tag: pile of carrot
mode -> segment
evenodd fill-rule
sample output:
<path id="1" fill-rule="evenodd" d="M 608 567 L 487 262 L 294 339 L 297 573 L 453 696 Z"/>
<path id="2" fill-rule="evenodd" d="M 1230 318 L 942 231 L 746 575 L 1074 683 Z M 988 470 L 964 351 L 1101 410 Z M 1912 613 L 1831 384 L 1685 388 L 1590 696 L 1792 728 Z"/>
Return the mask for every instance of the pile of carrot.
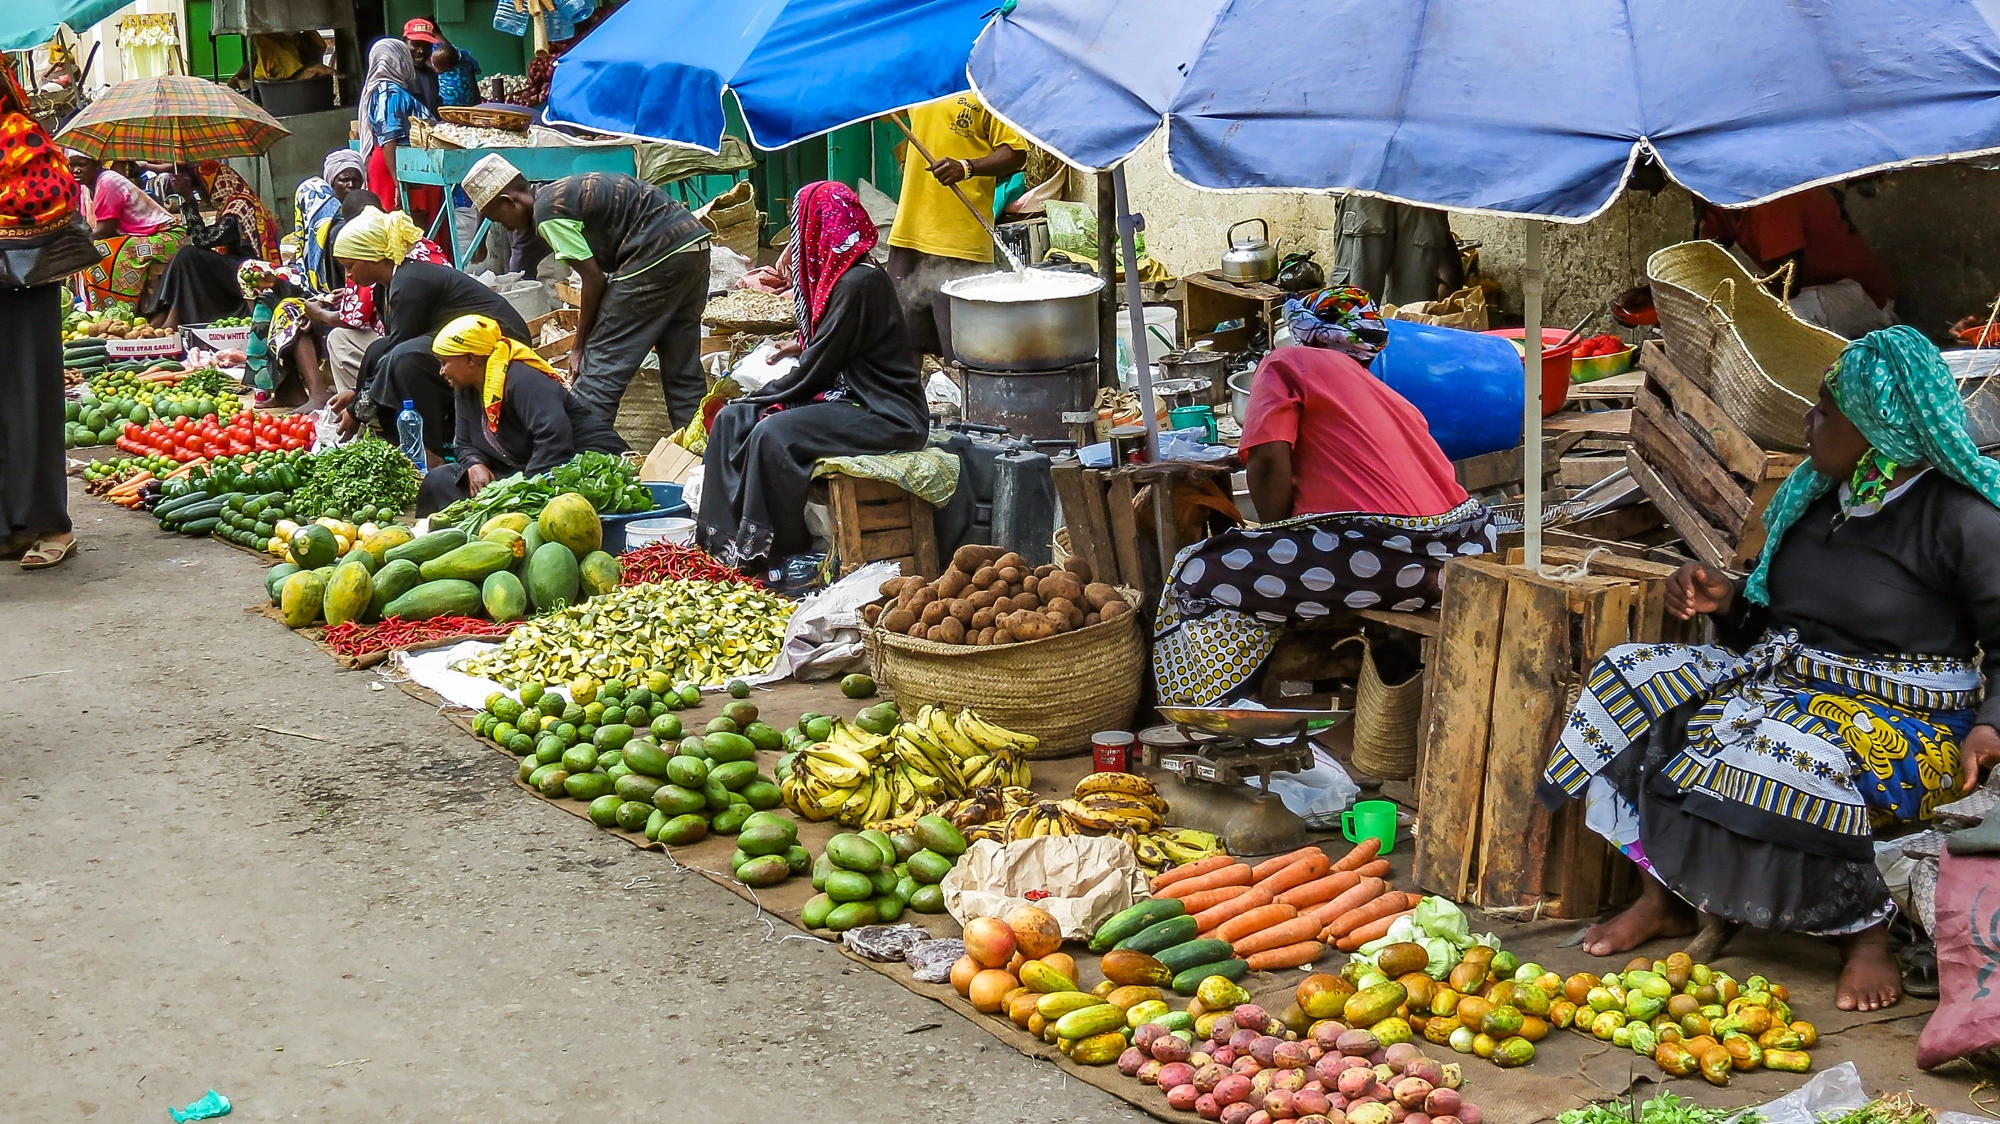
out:
<path id="1" fill-rule="evenodd" d="M 1336 862 L 1316 845 L 1250 865 L 1222 855 L 1172 869 L 1153 879 L 1153 896 L 1180 899 L 1197 922 L 1199 936 L 1229 941 L 1235 954 L 1256 971 L 1300 967 L 1315 961 L 1331 943 L 1348 952 L 1386 934 L 1395 920 L 1412 910 L 1421 896 L 1394 891 L 1388 884 L 1389 862 L 1378 857 L 1380 842 L 1369 838 Z"/>

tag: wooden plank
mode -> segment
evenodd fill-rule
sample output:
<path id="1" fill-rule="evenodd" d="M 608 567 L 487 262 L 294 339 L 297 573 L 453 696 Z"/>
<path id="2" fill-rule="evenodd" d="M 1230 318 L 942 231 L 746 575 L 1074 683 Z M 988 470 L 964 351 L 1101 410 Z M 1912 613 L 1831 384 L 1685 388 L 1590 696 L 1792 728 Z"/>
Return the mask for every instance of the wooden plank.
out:
<path id="1" fill-rule="evenodd" d="M 909 493 L 902 487 L 892 482 L 877 479 L 860 477 L 848 477 L 858 503 L 899 503 Z"/>
<path id="2" fill-rule="evenodd" d="M 1574 384 L 1569 388 L 1568 401 L 1572 403 L 1595 401 L 1613 401 L 1630 398 L 1643 381 L 1645 375 L 1637 370 L 1587 383 Z"/>
<path id="3" fill-rule="evenodd" d="M 1725 546 L 1722 534 L 1705 521 L 1679 491 L 1651 467 L 1636 448 L 1628 453 L 1628 466 L 1646 494 L 1688 546 L 1698 560 L 1722 569 L 1728 569 L 1731 553 Z"/>
<path id="4" fill-rule="evenodd" d="M 1466 900 L 1478 830 L 1490 730 L 1493 722 L 1492 698 L 1510 570 L 1493 559 L 1459 558 L 1446 564 L 1437 661 L 1433 669 L 1435 704 L 1425 739 L 1431 750 L 1427 769 L 1418 776 L 1421 819 L 1416 838 L 1415 881 L 1422 889 L 1455 900 Z"/>
<path id="5" fill-rule="evenodd" d="M 1134 479 L 1130 470 L 1120 469 L 1103 474 L 1106 478 L 1105 499 L 1112 545 L 1122 583 L 1132 586 L 1148 597 L 1159 588 L 1152 576 L 1154 571 L 1143 563 L 1141 553 L 1145 545 L 1141 543 L 1136 523 Z"/>
<path id="6" fill-rule="evenodd" d="M 1796 454 L 1774 454 L 1768 456 L 1765 479 L 1759 482 L 1750 494 L 1751 514 L 1746 520 L 1737 545 L 1731 557 L 1731 567 L 1746 571 L 1762 551 L 1767 540 L 1767 531 L 1762 517 L 1779 486 L 1804 458 Z"/>
<path id="7" fill-rule="evenodd" d="M 1714 524 L 1733 537 L 1749 513 L 1749 501 L 1741 483 L 1734 479 L 1694 437 L 1664 399 L 1649 390 L 1635 398 L 1634 444 L 1653 466 L 1675 482 Z"/>
<path id="8" fill-rule="evenodd" d="M 1504 488 L 1518 488 L 1523 482 L 1524 447 L 1517 447 L 1452 462 L 1458 481 L 1468 492 L 1481 492 Z M 1558 434 L 1545 440 L 1543 473 L 1545 483 L 1548 477 L 1559 472 L 1563 454 L 1581 439 L 1580 434 Z"/>
<path id="9" fill-rule="evenodd" d="M 1576 433 L 1585 438 L 1608 439 L 1623 439 L 1629 437 L 1632 409 L 1620 409 L 1580 411 L 1563 411 L 1544 419 L 1544 430 L 1548 433 Z"/>
<path id="10" fill-rule="evenodd" d="M 1362 609 L 1357 614 L 1364 619 L 1428 638 L 1438 637 L 1442 629 L 1440 612 L 1435 609 L 1410 612 L 1400 612 L 1378 609 Z"/>
<path id="11" fill-rule="evenodd" d="M 1748 483 L 1759 481 L 1763 477 L 1766 454 L 1716 403 L 1662 355 L 1657 366 L 1649 372 L 1650 380 L 1665 396 L 1702 444 L 1711 451 L 1726 469 Z"/>
<path id="12" fill-rule="evenodd" d="M 864 532 L 892 529 L 907 528 L 911 526 L 911 516 L 907 503 L 860 503 L 856 514 L 859 525 Z"/>
<path id="13" fill-rule="evenodd" d="M 1560 686 L 1571 666 L 1571 606 L 1578 598 L 1592 604 L 1606 596 L 1602 582 L 1587 578 L 1571 583 L 1553 581 L 1516 569 L 1510 569 L 1491 704 L 1493 718 L 1481 792 L 1477 902 L 1485 908 L 1530 904 L 1543 893 L 1542 865 L 1550 831 L 1549 814 L 1535 796 L 1540 774 L 1565 713 L 1566 694 Z"/>
<path id="14" fill-rule="evenodd" d="M 839 571 L 843 576 L 864 564 L 867 559 L 862 540 L 863 533 L 852 478 L 837 474 L 827 478 L 828 497 L 832 515 L 835 548 L 839 557 Z"/>
<path id="15" fill-rule="evenodd" d="M 1573 455 L 1565 457 L 1561 460 L 1559 482 L 1569 488 L 1580 489 L 1598 483 L 1624 469 L 1623 451 L 1629 444 L 1629 431 L 1625 440 L 1613 455 Z"/>
<path id="16" fill-rule="evenodd" d="M 880 558 L 891 558 L 914 555 L 913 532 L 909 527 L 872 532 L 861 536 L 861 546 L 864 558 L 870 561 Z"/>
<path id="17" fill-rule="evenodd" d="M 1108 527 L 1108 515 L 1099 478 L 1072 458 L 1064 458 L 1053 465 L 1052 474 L 1072 553 L 1082 558 L 1095 577 L 1120 573 Z"/>
<path id="18" fill-rule="evenodd" d="M 935 530 L 935 510 L 930 503 L 913 494 L 908 494 L 906 508 L 913 545 L 912 555 L 917 573 L 927 578 L 942 576 L 943 570 Z"/>

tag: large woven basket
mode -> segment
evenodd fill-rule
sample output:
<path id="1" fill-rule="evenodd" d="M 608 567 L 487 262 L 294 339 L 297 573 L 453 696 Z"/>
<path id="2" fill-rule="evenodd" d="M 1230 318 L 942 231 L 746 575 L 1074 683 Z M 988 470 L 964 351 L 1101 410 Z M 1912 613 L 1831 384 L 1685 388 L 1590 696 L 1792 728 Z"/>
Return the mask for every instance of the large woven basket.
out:
<path id="1" fill-rule="evenodd" d="M 1804 451 L 1803 415 L 1815 399 L 1821 379 L 1849 341 L 1801 319 L 1719 244 L 1700 240 L 1665 248 L 1649 257 L 1647 269 L 1669 359 L 1684 374 L 1707 387 L 1726 413 L 1766 450 Z"/>
<path id="2" fill-rule="evenodd" d="M 1039 640 L 988 647 L 947 644 L 871 629 L 868 643 L 876 676 L 906 712 L 925 704 L 974 709 L 982 718 L 1008 729 L 1033 735 L 1041 741 L 1029 758 L 1069 757 L 1088 750 L 1093 733 L 1127 729 L 1135 713 L 1148 669 L 1139 613 L 1130 611 L 1112 620 Z"/>
<path id="3" fill-rule="evenodd" d="M 1418 729 L 1424 686 L 1424 671 L 1420 671 L 1393 687 L 1385 682 L 1373 657 L 1371 640 L 1365 634 L 1342 641 L 1335 649 L 1358 642 L 1363 648 L 1362 670 L 1358 681 L 1353 732 L 1353 762 L 1361 771 L 1383 779 L 1407 779 L 1417 772 L 1420 739 Z"/>

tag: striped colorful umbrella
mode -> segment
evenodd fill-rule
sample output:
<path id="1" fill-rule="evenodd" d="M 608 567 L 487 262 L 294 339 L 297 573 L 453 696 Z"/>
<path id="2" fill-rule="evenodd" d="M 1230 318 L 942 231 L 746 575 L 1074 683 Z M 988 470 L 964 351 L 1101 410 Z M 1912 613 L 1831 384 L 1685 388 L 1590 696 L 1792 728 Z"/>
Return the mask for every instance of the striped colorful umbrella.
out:
<path id="1" fill-rule="evenodd" d="M 97 98 L 59 133 L 55 140 L 98 159 L 134 159 L 165 162 L 261 155 L 290 132 L 260 107 L 218 83 L 183 75 L 165 75 L 121 83 Z"/>

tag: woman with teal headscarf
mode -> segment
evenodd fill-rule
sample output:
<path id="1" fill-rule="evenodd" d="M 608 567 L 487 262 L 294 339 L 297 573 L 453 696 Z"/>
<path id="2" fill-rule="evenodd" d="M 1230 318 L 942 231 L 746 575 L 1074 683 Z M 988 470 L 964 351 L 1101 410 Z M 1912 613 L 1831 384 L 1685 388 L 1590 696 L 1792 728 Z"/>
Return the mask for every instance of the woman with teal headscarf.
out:
<path id="1" fill-rule="evenodd" d="M 2000 696 L 1985 685 L 2000 668 L 2000 464 L 1981 455 L 1969 437 L 1955 380 L 1935 347 L 1911 327 L 1875 331 L 1845 349 L 1805 418 L 1809 458 L 1781 485 L 1765 515 L 1767 546 L 1754 571 L 1743 581 L 1691 562 L 1668 582 L 1668 608 L 1682 619 L 1709 613 L 1726 647 L 1644 643 L 1613 648 L 1593 668 L 1546 768 L 1541 796 L 1551 808 L 1574 798 L 1586 804 L 1586 822 L 1647 872 L 1638 904 L 1586 933 L 1585 951 L 1602 956 L 1625 951 L 1655 937 L 1691 934 L 1703 913 L 1727 922 L 1827 936 L 1840 943 L 1845 959 L 1836 1002 L 1842 1010 L 1875 1010 L 1898 1000 L 1901 980 L 1886 934 L 1894 906 L 1872 859 L 1875 834 L 1926 821 L 2000 759 Z"/>

